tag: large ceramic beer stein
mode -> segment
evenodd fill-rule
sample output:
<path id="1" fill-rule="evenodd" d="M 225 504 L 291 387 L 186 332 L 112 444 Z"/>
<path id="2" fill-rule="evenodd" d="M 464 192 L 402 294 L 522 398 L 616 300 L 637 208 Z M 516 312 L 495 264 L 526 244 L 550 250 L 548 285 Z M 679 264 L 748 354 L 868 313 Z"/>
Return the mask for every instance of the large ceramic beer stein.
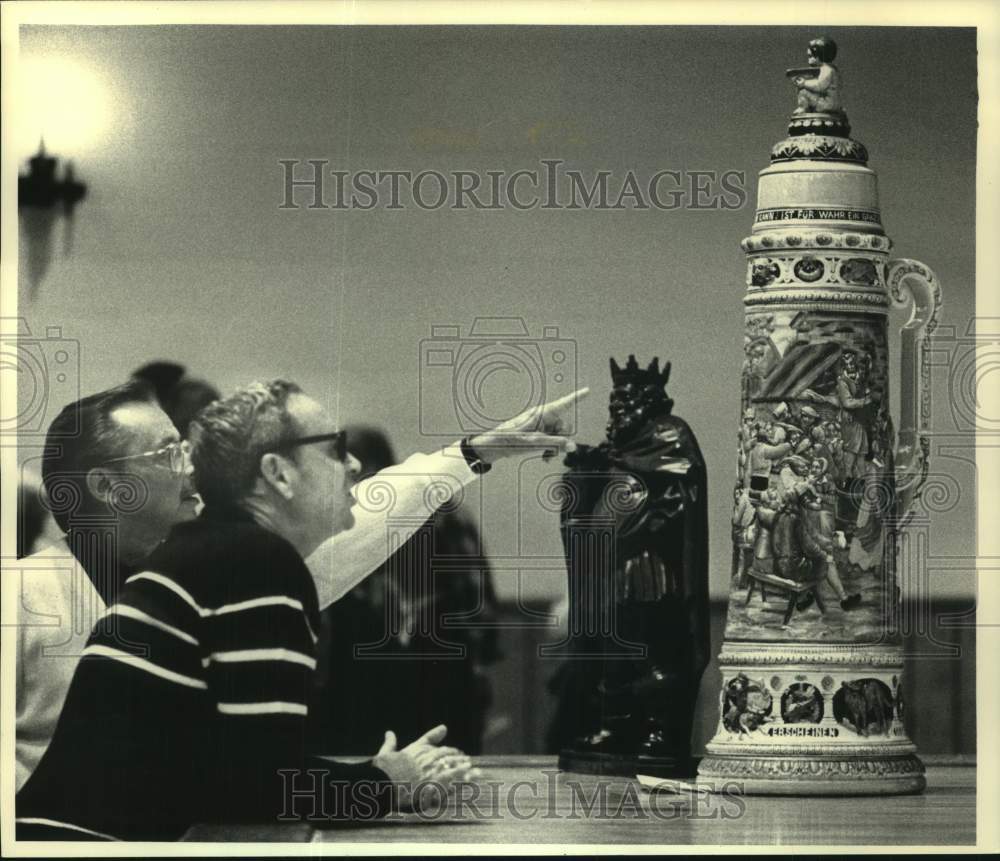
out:
<path id="1" fill-rule="evenodd" d="M 841 102 L 835 43 L 822 37 L 809 44 L 809 67 L 788 71 L 800 95 L 786 138 L 772 149 L 770 166 L 760 172 L 756 215 L 751 235 L 741 243 L 748 261 L 743 371 L 732 528 L 733 544 L 730 596 L 721 665 L 720 723 L 698 772 L 707 781 L 737 780 L 748 793 L 869 794 L 917 792 L 925 788 L 924 769 L 903 726 L 904 690 L 902 646 L 895 621 L 899 599 L 896 566 L 897 536 L 927 472 L 929 405 L 924 345 L 939 312 L 939 286 L 930 268 L 916 261 L 890 258 L 891 242 L 882 228 L 876 178 L 864 146 L 853 139 Z M 902 336 L 899 440 L 889 412 L 888 313 L 892 306 L 913 306 Z"/>

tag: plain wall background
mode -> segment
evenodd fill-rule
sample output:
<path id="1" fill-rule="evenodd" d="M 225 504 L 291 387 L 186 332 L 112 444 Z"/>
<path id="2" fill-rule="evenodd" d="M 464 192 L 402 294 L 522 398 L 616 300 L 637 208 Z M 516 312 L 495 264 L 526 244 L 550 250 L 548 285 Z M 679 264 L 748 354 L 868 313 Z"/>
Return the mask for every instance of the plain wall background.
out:
<path id="1" fill-rule="evenodd" d="M 795 97 L 784 68 L 802 65 L 812 28 L 614 28 L 28 27 L 21 30 L 22 59 L 58 56 L 94 70 L 111 98 L 106 128 L 86 144 L 48 139 L 53 154 L 72 158 L 90 193 L 76 215 L 72 255 L 55 260 L 34 302 L 21 285 L 19 313 L 37 335 L 55 324 L 81 345 L 80 390 L 86 394 L 119 381 L 148 359 L 174 358 L 226 390 L 255 378 L 290 377 L 338 410 L 340 421 L 383 424 L 401 453 L 429 449 L 461 434 L 427 438 L 420 426 L 420 344 L 438 324 L 468 327 L 477 316 L 521 316 L 534 338 L 548 325 L 575 344 L 578 383 L 594 389 L 579 414 L 580 441 L 597 442 L 604 435 L 609 357 L 671 360 L 674 409 L 695 429 L 709 466 L 713 594 L 724 595 L 730 568 L 730 524 L 743 329 L 744 257 L 738 243 L 751 229 L 758 171 L 785 130 Z M 833 28 L 854 136 L 867 145 L 879 176 L 883 221 L 898 253 L 928 262 L 945 286 L 944 323 L 964 333 L 974 313 L 976 35 L 969 29 Z M 748 202 L 742 210 L 606 211 L 282 211 L 282 159 L 326 158 L 338 170 L 539 170 L 541 158 L 563 158 L 566 168 L 613 171 L 613 189 L 629 169 L 647 178 L 660 169 L 745 171 Z M 481 515 L 486 549 L 498 558 L 500 593 L 557 599 L 565 590 L 556 516 L 536 499 L 553 467 L 533 461 L 499 465 L 468 500 Z M 968 456 L 940 449 L 949 440 L 968 447 L 949 410 L 948 368 L 934 373 L 935 469 L 958 491 L 935 512 L 928 545 L 941 571 L 925 560 L 903 588 L 970 596 L 974 591 L 975 469 Z M 525 380 L 502 373 L 490 378 L 494 396 L 516 402 Z M 435 390 L 436 404 L 448 403 L 447 388 Z M 66 397 L 54 390 L 49 415 Z M 38 454 L 22 442 L 22 460 Z"/>

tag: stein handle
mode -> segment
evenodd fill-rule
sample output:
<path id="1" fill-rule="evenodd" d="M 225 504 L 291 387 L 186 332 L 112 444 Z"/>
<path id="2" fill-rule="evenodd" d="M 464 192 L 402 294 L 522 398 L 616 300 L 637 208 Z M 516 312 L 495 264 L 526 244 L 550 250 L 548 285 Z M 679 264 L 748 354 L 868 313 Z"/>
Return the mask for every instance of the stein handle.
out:
<path id="1" fill-rule="evenodd" d="M 932 270 L 920 262 L 909 259 L 890 260 L 886 267 L 886 282 L 894 308 L 912 307 L 910 318 L 901 329 L 901 377 L 899 430 L 895 458 L 896 504 L 897 523 L 901 524 L 918 498 L 928 473 L 929 462 L 930 398 L 930 371 L 927 359 L 927 339 L 937 326 L 941 303 L 941 287 Z"/>

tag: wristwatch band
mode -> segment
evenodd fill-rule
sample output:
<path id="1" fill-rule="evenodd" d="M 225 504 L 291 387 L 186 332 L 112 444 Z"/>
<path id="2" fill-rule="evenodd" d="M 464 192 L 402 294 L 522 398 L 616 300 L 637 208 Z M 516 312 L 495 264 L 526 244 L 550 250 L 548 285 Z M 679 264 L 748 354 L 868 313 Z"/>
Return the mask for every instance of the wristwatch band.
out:
<path id="1" fill-rule="evenodd" d="M 468 437 L 461 439 L 460 445 L 460 449 L 463 456 L 471 471 L 478 475 L 484 474 L 492 469 L 492 465 L 484 461 L 476 452 L 471 445 Z"/>

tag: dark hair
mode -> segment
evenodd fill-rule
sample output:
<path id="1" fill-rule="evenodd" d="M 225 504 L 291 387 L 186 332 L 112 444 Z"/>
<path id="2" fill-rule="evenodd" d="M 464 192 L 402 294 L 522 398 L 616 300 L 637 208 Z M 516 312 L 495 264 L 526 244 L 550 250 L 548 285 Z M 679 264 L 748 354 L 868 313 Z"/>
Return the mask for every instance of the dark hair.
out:
<path id="1" fill-rule="evenodd" d="M 260 458 L 265 452 L 297 434 L 296 424 L 287 411 L 287 401 L 290 395 L 302 392 L 297 384 L 281 380 L 256 382 L 206 406 L 190 425 L 191 454 L 197 489 L 207 505 L 235 506 L 251 491 L 258 475 Z"/>
<path id="2" fill-rule="evenodd" d="M 836 58 L 837 52 L 837 46 L 833 39 L 823 36 L 810 41 L 809 46 L 810 53 L 822 62 L 831 62 Z"/>
<path id="3" fill-rule="evenodd" d="M 361 464 L 361 477 L 366 477 L 388 467 L 395 465 L 396 459 L 392 445 L 386 432 L 378 426 L 360 425 L 348 425 L 344 427 L 347 437 L 347 446 L 349 451 Z"/>
<path id="4" fill-rule="evenodd" d="M 174 424 L 182 438 L 187 438 L 191 422 L 201 409 L 219 398 L 220 394 L 216 388 L 206 381 L 186 376 L 186 368 L 182 365 L 167 361 L 156 361 L 147 364 L 135 371 L 133 376 L 152 385 L 158 402 Z"/>
<path id="5" fill-rule="evenodd" d="M 188 438 L 192 421 L 204 407 L 219 399 L 220 393 L 210 384 L 200 379 L 184 379 L 173 389 L 168 400 L 161 404 L 173 422 L 182 438 Z"/>
<path id="6" fill-rule="evenodd" d="M 128 454 L 130 435 L 111 417 L 111 413 L 121 406 L 132 403 L 155 403 L 152 390 L 144 381 L 132 380 L 122 385 L 91 395 L 64 407 L 50 425 L 46 441 L 46 450 L 42 460 L 42 481 L 53 517 L 63 531 L 69 530 L 70 516 L 98 510 L 98 502 L 86 488 L 86 475 L 89 470 L 112 458 Z"/>
<path id="7" fill-rule="evenodd" d="M 132 377 L 145 381 L 152 386 L 157 401 L 162 404 L 167 398 L 170 392 L 181 380 L 187 374 L 184 366 L 175 362 L 158 360 L 146 364 L 132 373 Z"/>

